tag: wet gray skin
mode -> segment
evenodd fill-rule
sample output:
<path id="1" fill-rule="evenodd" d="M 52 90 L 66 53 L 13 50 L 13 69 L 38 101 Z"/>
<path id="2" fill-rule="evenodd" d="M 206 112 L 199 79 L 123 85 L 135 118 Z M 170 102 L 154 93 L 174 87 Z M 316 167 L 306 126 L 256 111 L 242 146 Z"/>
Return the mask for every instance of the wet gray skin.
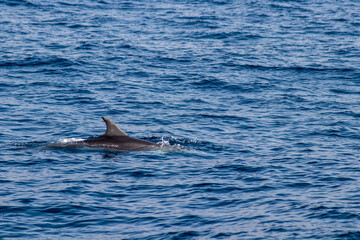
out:
<path id="1" fill-rule="evenodd" d="M 86 147 L 98 148 L 113 149 L 117 150 L 130 151 L 138 151 L 147 150 L 160 146 L 151 142 L 130 137 L 123 131 L 112 121 L 108 118 L 102 117 L 106 124 L 107 130 L 106 128 L 106 133 L 98 137 L 92 138 L 82 141 Z"/>

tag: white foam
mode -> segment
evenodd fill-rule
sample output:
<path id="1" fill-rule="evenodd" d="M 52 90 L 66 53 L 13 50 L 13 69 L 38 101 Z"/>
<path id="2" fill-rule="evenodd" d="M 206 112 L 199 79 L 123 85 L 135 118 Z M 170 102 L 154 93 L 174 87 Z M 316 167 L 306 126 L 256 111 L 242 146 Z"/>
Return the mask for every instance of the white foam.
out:
<path id="1" fill-rule="evenodd" d="M 62 139 L 58 140 L 58 143 L 63 144 L 72 143 L 82 141 L 86 140 L 85 139 L 77 138 L 65 138 L 67 139 Z"/>

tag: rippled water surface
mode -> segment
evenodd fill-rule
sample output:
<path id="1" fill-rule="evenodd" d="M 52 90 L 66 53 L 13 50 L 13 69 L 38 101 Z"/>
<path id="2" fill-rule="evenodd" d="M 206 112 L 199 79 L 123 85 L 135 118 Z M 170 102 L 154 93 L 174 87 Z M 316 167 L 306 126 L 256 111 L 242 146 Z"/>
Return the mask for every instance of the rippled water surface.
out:
<path id="1" fill-rule="evenodd" d="M 1 0 L 0 5 L 0 162 L 0 239 L 319 239 L 360 239 L 360 37 L 360 4 L 358 0 L 324 1 L 309 0 L 207 1 L 144 0 L 140 1 L 90 0 L 81 1 Z M 106 129 L 101 116 L 109 117 L 131 136 L 162 144 L 162 148 L 154 151 L 126 152 L 66 147 L 65 143 L 103 134 Z M 61 147 L 48 147 L 54 144 L 65 144 Z"/>

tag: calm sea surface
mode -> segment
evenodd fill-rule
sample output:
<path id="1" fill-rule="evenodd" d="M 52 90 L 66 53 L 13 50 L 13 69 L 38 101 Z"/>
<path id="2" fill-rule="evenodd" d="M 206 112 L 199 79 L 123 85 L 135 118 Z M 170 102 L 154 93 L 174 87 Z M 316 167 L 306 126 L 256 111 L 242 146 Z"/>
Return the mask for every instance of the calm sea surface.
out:
<path id="1" fill-rule="evenodd" d="M 215 0 L 211 1 L 171 0 L 156 1 L 76 0 L 51 1 L 37 0 L 0 0 L 0 239 L 306 239 L 360 239 L 360 2 L 356 0 L 277 0 L 239 1 Z M 75 149 L 64 146 L 69 142 L 102 134 L 106 131 L 101 116 L 109 117 L 131 136 L 162 144 L 160 151 L 120 152 L 97 149 Z M 49 148 L 54 143 L 63 147 Z"/>

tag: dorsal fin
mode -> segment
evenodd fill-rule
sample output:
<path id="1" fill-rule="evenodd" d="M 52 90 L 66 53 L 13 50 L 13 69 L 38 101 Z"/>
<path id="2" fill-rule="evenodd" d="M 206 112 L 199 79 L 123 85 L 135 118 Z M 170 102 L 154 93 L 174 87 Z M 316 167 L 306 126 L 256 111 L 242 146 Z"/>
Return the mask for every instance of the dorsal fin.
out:
<path id="1" fill-rule="evenodd" d="M 107 118 L 103 117 L 101 118 L 105 121 L 107 129 L 106 130 L 106 134 L 105 132 L 104 136 L 128 136 L 125 132 L 120 129 L 114 122 Z"/>

